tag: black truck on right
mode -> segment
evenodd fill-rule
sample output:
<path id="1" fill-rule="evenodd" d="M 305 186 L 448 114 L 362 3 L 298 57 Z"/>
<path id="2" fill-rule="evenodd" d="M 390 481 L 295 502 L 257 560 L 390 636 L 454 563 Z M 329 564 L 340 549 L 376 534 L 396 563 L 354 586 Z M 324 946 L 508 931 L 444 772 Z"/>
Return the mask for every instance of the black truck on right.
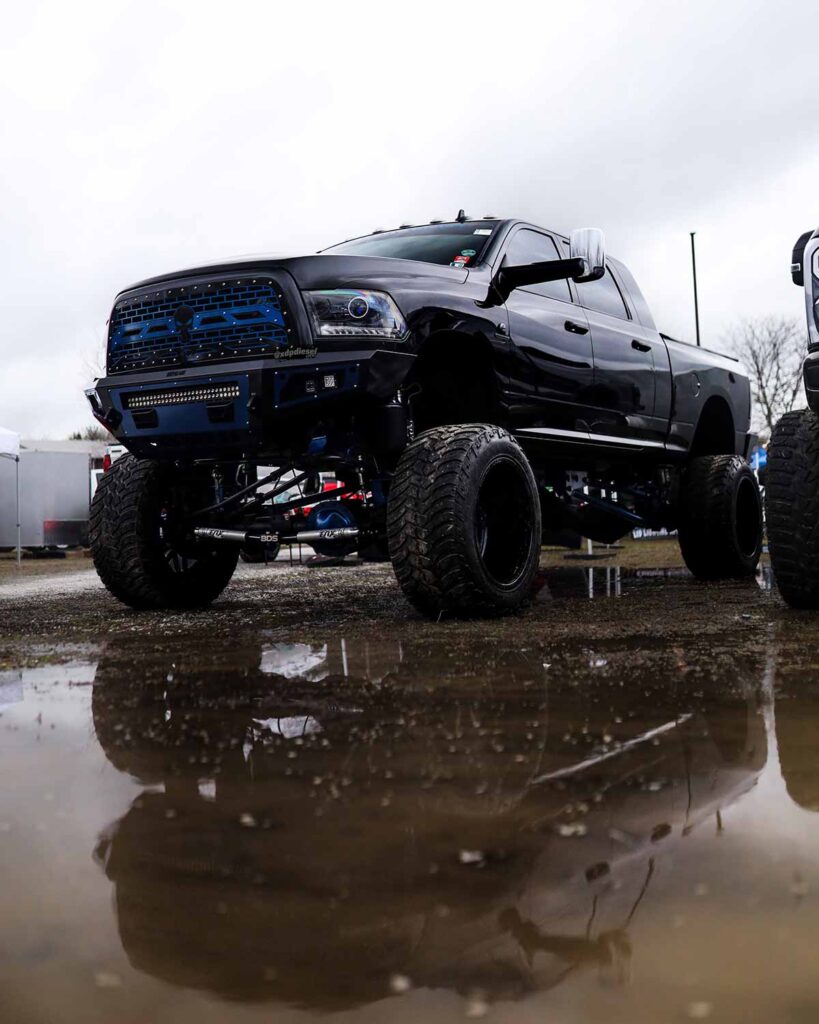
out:
<path id="1" fill-rule="evenodd" d="M 808 408 L 788 412 L 774 426 L 768 452 L 766 491 L 766 509 L 768 540 L 773 570 L 781 595 L 792 608 L 819 609 L 819 229 L 803 233 L 797 241 L 792 254 L 791 273 L 793 282 L 804 290 L 807 327 L 807 354 L 803 364 L 803 375 Z"/>

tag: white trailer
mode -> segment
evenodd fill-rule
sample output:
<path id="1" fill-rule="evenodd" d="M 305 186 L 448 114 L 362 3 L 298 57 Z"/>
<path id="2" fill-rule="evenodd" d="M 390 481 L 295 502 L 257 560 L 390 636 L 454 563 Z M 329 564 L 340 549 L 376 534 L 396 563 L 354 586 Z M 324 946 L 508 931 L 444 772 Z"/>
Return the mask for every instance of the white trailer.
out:
<path id="1" fill-rule="evenodd" d="M 17 563 L 19 567 L 21 556 L 20 505 L 19 476 L 19 462 L 20 440 L 19 435 L 12 431 L 0 427 L 0 465 L 13 465 L 14 469 L 13 492 L 11 486 L 0 484 L 0 499 L 5 491 L 9 501 L 13 502 L 15 523 L 15 539 L 14 544 L 17 554 Z"/>
<path id="2" fill-rule="evenodd" d="M 9 460 L 0 460 L 0 548 L 11 549 L 18 544 L 17 523 L 21 524 L 19 542 L 22 547 L 38 549 L 60 546 L 87 545 L 89 513 L 93 471 L 101 463 L 105 445 L 97 442 L 65 441 L 24 441 L 20 442 L 19 463 Z M 17 476 L 19 470 L 19 520 L 17 512 Z"/>

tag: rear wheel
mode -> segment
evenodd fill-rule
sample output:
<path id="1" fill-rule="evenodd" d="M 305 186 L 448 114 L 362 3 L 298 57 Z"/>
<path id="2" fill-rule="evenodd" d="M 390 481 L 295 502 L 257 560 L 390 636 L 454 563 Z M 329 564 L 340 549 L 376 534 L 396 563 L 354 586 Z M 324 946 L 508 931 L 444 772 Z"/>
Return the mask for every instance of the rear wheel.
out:
<path id="1" fill-rule="evenodd" d="M 265 563 L 276 560 L 281 550 L 281 544 L 277 542 L 263 545 L 257 544 L 250 546 L 242 547 L 239 554 L 242 561 L 246 563 L 255 564 Z"/>
<path id="2" fill-rule="evenodd" d="M 766 486 L 767 527 L 772 566 L 778 587 L 785 601 L 794 608 L 819 609 L 819 418 L 811 411 L 806 409 L 788 413 L 775 425 L 768 451 Z"/>
<path id="3" fill-rule="evenodd" d="M 91 505 L 90 546 L 96 569 L 103 583 L 116 598 L 135 609 L 187 609 L 207 606 L 223 591 L 235 569 L 239 553 L 234 548 L 191 550 L 172 535 L 173 502 L 168 469 L 159 463 L 138 459 L 129 454 L 118 459 L 101 479 Z"/>
<path id="4" fill-rule="evenodd" d="M 380 563 L 390 561 L 389 549 L 386 537 L 379 536 L 360 547 L 358 552 L 359 558 L 366 562 Z"/>
<path id="5" fill-rule="evenodd" d="M 758 485 L 752 470 L 742 458 L 730 455 L 700 456 L 693 460 L 684 473 L 681 486 L 678 533 L 682 556 L 688 568 L 697 578 L 707 580 L 750 577 L 754 574 L 761 554 L 763 534 L 762 508 Z"/>
<path id="6" fill-rule="evenodd" d="M 405 449 L 396 469 L 388 501 L 387 528 L 390 555 L 399 584 L 408 600 L 421 612 L 432 617 L 446 612 L 463 616 L 495 615 L 515 610 L 529 598 L 539 559 L 541 528 L 540 505 L 536 485 L 529 463 L 513 437 L 498 427 L 479 424 L 437 427 L 424 433 Z"/>

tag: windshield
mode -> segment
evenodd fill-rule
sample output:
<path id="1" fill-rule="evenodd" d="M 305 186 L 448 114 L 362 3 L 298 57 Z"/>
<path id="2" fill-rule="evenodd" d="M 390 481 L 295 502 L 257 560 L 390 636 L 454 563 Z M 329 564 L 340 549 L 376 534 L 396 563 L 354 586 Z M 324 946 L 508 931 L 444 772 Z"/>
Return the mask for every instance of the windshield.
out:
<path id="1" fill-rule="evenodd" d="M 471 221 L 462 223 L 433 224 L 373 234 L 339 244 L 322 251 L 326 253 L 397 258 L 464 268 L 474 265 L 479 261 L 498 225 L 498 221 Z"/>

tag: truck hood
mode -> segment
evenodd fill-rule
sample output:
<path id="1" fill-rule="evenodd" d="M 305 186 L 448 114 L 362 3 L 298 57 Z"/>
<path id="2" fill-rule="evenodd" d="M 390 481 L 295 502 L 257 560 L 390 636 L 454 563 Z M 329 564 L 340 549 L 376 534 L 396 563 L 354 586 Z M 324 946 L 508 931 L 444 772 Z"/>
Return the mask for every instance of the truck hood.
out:
<path id="1" fill-rule="evenodd" d="M 401 259 L 333 254 L 316 254 L 307 256 L 281 257 L 270 255 L 249 255 L 184 269 L 139 281 L 123 291 L 128 292 L 142 288 L 163 285 L 197 276 L 225 274 L 286 271 L 302 290 L 345 287 L 358 287 L 368 283 L 388 285 L 392 278 L 404 281 L 442 278 L 451 281 L 466 281 L 470 271 L 441 265 Z"/>

